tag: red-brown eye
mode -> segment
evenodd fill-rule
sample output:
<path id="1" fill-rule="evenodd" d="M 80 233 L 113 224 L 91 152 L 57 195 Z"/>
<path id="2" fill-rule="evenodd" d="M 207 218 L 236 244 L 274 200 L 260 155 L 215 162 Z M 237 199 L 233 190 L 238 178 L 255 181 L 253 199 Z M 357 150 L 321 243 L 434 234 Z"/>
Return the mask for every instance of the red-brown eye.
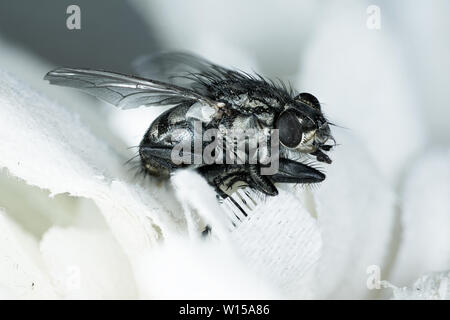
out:
<path id="1" fill-rule="evenodd" d="M 276 128 L 279 129 L 279 136 L 281 143 L 285 146 L 289 148 L 294 148 L 298 146 L 301 142 L 303 133 L 301 125 L 297 117 L 294 112 L 288 110 L 283 112 L 279 117 L 276 122 Z"/>

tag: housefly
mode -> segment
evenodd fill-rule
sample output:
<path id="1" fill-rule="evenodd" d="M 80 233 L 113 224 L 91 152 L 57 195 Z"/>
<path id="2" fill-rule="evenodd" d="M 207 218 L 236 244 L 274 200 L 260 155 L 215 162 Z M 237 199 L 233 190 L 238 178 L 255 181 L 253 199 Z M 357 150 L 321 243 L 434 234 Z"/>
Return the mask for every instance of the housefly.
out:
<path id="1" fill-rule="evenodd" d="M 183 168 L 195 168 L 216 190 L 225 199 L 234 188 L 248 187 L 271 197 L 278 194 L 275 184 L 280 183 L 308 184 L 322 182 L 326 175 L 303 160 L 311 157 L 319 162 L 332 163 L 327 153 L 334 145 L 329 124 L 322 112 L 321 105 L 316 97 L 308 93 L 296 94 L 282 83 L 271 81 L 261 76 L 223 67 L 191 54 L 183 53 L 165 53 L 141 59 L 137 64 L 140 70 L 139 77 L 99 70 L 70 68 L 58 68 L 48 73 L 44 78 L 52 84 L 76 88 L 121 108 L 128 109 L 143 106 L 169 106 L 167 110 L 152 122 L 139 145 L 140 164 L 146 173 L 166 180 L 175 170 Z M 256 157 L 250 155 L 250 145 L 255 146 L 258 152 L 262 150 L 262 143 L 253 144 L 256 140 L 270 142 L 278 148 L 265 152 L 272 155 L 271 161 L 277 160 L 275 171 L 266 170 L 271 166 L 259 152 Z M 239 162 L 226 161 L 226 154 L 236 155 L 236 139 L 229 139 L 230 132 L 244 132 L 241 153 L 246 160 Z M 204 155 L 208 147 L 213 161 L 198 161 L 198 155 Z M 207 132 L 214 130 L 207 140 L 197 132 Z M 216 141 L 211 149 L 210 141 Z M 174 152 L 180 145 L 184 147 Z M 219 143 L 224 140 L 232 143 Z"/>

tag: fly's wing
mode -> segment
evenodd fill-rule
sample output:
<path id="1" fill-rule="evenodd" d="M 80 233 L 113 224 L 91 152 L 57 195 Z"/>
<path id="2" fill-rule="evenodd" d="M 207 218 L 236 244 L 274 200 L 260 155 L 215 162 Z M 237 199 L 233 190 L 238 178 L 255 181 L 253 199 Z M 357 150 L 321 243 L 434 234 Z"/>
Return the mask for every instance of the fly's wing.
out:
<path id="1" fill-rule="evenodd" d="M 167 52 L 151 55 L 143 56 L 139 58 L 133 63 L 133 67 L 136 73 L 141 76 L 147 78 L 155 79 L 188 88 L 197 87 L 199 83 L 198 78 L 203 76 L 215 79 L 223 79 L 228 74 L 236 72 L 215 64 L 203 58 L 193 54 L 182 52 Z"/>
<path id="2" fill-rule="evenodd" d="M 229 69 L 213 63 L 196 55 L 182 52 L 168 52 L 148 56 L 144 56 L 135 61 L 133 65 L 136 73 L 144 77 L 171 83 L 175 85 L 193 90 L 205 96 L 217 96 L 218 94 L 231 97 L 234 101 L 249 99 L 249 95 L 242 95 L 243 92 L 252 92 L 252 96 L 256 100 L 265 102 L 265 105 L 274 111 L 281 111 L 285 104 L 285 101 L 290 101 L 293 94 L 292 90 L 286 86 L 281 82 L 278 84 L 258 74 L 251 74 L 239 70 Z M 242 101 L 239 103 L 227 106 L 240 112 L 254 114 L 254 107 L 261 106 L 247 101 Z"/>
<path id="3" fill-rule="evenodd" d="M 154 80 L 150 80 L 111 72 L 87 69 L 62 68 L 58 68 L 46 74 L 44 79 L 49 80 L 51 84 L 69 87 L 77 88 L 100 99 L 110 103 L 123 109 L 135 108 L 143 105 L 148 106 L 175 105 L 185 102 L 191 101 L 214 109 L 216 103 L 193 90 Z"/>

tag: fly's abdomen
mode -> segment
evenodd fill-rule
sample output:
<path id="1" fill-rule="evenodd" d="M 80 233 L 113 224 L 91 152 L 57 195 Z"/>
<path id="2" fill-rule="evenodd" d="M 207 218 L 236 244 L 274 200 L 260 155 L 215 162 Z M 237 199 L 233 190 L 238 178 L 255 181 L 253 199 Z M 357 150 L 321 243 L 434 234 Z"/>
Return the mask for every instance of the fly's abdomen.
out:
<path id="1" fill-rule="evenodd" d="M 156 118 L 147 131 L 141 143 L 141 145 L 149 144 L 156 145 L 163 147 L 173 147 L 175 143 L 179 143 L 180 139 L 184 139 L 188 138 L 187 133 L 192 132 L 190 123 L 186 121 L 186 114 L 191 105 L 186 103 L 166 111 Z"/>
<path id="2" fill-rule="evenodd" d="M 189 109 L 191 103 L 186 103 L 166 111 L 156 118 L 147 131 L 139 147 L 139 153 L 144 170 L 149 174 L 156 177 L 164 178 L 168 178 L 171 172 L 184 165 L 177 163 L 173 159 L 172 151 L 176 145 L 181 143 L 190 145 L 193 137 L 193 133 L 192 126 L 186 120 L 186 113 Z"/>

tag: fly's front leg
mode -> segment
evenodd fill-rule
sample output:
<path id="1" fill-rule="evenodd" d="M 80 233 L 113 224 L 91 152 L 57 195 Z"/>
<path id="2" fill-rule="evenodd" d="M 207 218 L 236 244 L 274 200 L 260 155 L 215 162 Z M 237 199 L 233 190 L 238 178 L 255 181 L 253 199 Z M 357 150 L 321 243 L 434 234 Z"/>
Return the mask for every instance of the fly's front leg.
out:
<path id="1" fill-rule="evenodd" d="M 270 179 L 266 176 L 261 175 L 260 171 L 260 167 L 256 165 L 250 165 L 249 168 L 249 176 L 250 174 L 249 186 L 258 190 L 266 194 L 271 196 L 275 196 L 279 194 L 277 189 Z"/>
<path id="2" fill-rule="evenodd" d="M 310 154 L 316 156 L 316 159 L 320 162 L 324 162 L 330 164 L 332 163 L 332 161 L 329 157 L 329 156 L 325 154 L 325 153 L 318 149 Z"/>
<path id="3" fill-rule="evenodd" d="M 248 172 L 239 166 L 215 165 L 209 165 L 198 168 L 197 171 L 206 179 L 208 183 L 214 187 L 219 196 L 224 199 L 229 197 L 228 191 L 232 191 L 233 187 L 236 183 L 241 182 L 246 185 L 249 185 L 250 178 Z"/>
<path id="4" fill-rule="evenodd" d="M 316 183 L 321 182 L 325 180 L 325 175 L 321 172 L 309 166 L 292 160 L 286 159 L 280 159 L 279 164 L 279 168 L 278 172 L 271 176 L 271 180 L 275 182 L 282 183 L 300 183 L 304 184 L 311 183 Z"/>

